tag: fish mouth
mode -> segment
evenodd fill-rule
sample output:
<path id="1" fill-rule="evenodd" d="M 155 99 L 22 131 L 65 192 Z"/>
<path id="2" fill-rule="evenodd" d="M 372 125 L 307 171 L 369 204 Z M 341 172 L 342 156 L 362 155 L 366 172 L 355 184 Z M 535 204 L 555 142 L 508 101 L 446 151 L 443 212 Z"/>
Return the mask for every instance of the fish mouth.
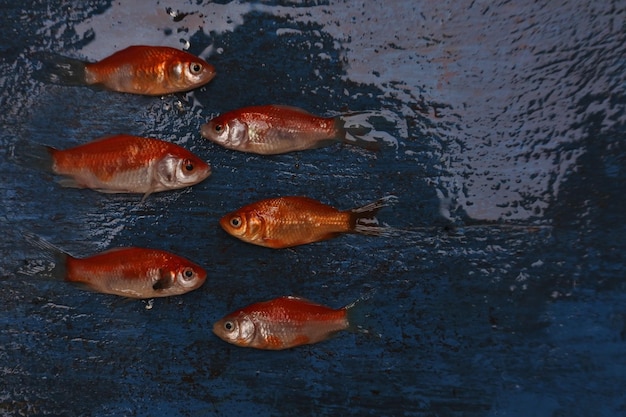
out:
<path id="1" fill-rule="evenodd" d="M 214 66 L 208 63 L 205 63 L 205 68 L 206 72 L 204 77 L 204 81 L 207 83 L 213 79 L 217 74 Z"/>
<path id="2" fill-rule="evenodd" d="M 200 132 L 203 137 L 212 141 L 215 141 L 211 134 L 212 133 L 212 129 L 209 122 L 201 126 L 201 130 Z"/>
<path id="3" fill-rule="evenodd" d="M 212 170 L 210 166 L 206 167 L 202 172 L 197 172 L 196 175 L 190 182 L 191 185 L 194 185 L 206 179 L 211 176 L 212 172 Z"/>
<path id="4" fill-rule="evenodd" d="M 219 321 L 214 323 L 212 330 L 214 334 L 221 338 L 220 331 L 221 324 L 221 320 Z"/>
<path id="5" fill-rule="evenodd" d="M 229 216 L 225 216 L 221 218 L 219 222 L 220 226 L 228 233 L 230 234 L 229 229 Z"/>

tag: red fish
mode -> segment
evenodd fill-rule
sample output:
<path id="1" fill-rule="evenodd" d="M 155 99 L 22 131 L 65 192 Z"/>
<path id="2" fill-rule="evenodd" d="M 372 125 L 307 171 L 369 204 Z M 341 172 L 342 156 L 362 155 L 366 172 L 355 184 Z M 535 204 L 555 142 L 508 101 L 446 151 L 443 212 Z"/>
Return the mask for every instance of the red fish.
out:
<path id="1" fill-rule="evenodd" d="M 350 309 L 356 304 L 354 303 L 339 309 L 335 309 L 314 303 L 302 298 L 287 296 L 264 302 L 257 303 L 236 311 L 226 316 L 215 323 L 212 331 L 223 340 L 237 346 L 271 350 L 281 350 L 301 345 L 318 343 L 329 338 L 337 332 L 351 328 L 350 317 Z"/>
<path id="2" fill-rule="evenodd" d="M 346 127 L 344 121 L 341 116 L 328 118 L 316 116 L 298 108 L 280 105 L 267 105 L 248 107 L 228 112 L 214 118 L 201 127 L 201 136 L 229 149 L 259 154 L 270 155 L 321 147 L 338 142 L 343 142 L 368 148 L 376 148 L 371 141 L 355 138 L 368 133 L 369 129 L 362 127 Z M 352 136 L 349 140 L 346 135 L 347 133 Z"/>
<path id="3" fill-rule="evenodd" d="M 96 292 L 141 299 L 177 295 L 183 294 L 198 288 L 206 281 L 207 273 L 203 268 L 184 258 L 162 250 L 131 247 L 113 249 L 85 258 L 76 258 L 64 252 L 36 235 L 25 233 L 25 238 L 33 245 L 43 250 L 55 260 L 55 266 L 49 274 L 52 278 L 83 285 Z"/>
<path id="4" fill-rule="evenodd" d="M 290 196 L 262 200 L 245 206 L 221 218 L 220 224 L 224 230 L 233 236 L 249 243 L 272 248 L 285 248 L 319 241 L 332 238 L 342 233 L 357 233 L 377 236 L 386 235 L 391 232 L 391 228 L 378 225 L 377 220 L 374 216 L 378 210 L 385 206 L 396 197 L 390 196 L 358 208 L 342 211 L 307 197 Z"/>
<path id="5" fill-rule="evenodd" d="M 40 54 L 45 65 L 43 75 L 53 82 L 72 85 L 88 85 L 101 86 L 107 89 L 119 92 L 155 96 L 188 91 L 206 84 L 213 79 L 216 73 L 214 67 L 203 60 L 189 53 L 174 48 L 154 46 L 139 46 L 128 47 L 109 56 L 98 62 L 91 63 L 64 57 L 54 56 L 44 53 Z"/>
<path id="6" fill-rule="evenodd" d="M 88 188 L 107 193 L 142 193 L 146 198 L 150 193 L 187 187 L 199 183 L 211 174 L 211 169 L 208 164 L 187 150 L 177 145 L 162 140 L 125 135 L 116 135 L 97 140 L 66 150 L 62 150 L 30 144 L 20 144 L 15 148 L 19 158 L 30 164 L 39 165 L 52 172 L 67 177 L 59 182 L 65 187 Z"/>

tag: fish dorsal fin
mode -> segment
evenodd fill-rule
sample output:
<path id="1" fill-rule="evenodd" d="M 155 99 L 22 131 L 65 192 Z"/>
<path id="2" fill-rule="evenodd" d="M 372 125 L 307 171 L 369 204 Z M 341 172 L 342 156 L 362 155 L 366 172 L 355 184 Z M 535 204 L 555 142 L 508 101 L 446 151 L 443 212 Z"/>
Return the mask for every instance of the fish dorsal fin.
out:
<path id="1" fill-rule="evenodd" d="M 125 250 L 134 249 L 131 247 L 114 247 L 116 248 L 111 248 L 104 251 L 100 252 L 101 256 L 103 254 L 109 254 Z"/>
<path id="2" fill-rule="evenodd" d="M 290 111 L 299 113 L 305 115 L 311 115 L 313 114 L 301 108 L 293 106 L 280 104 L 272 104 L 271 107 L 279 109 L 289 110 Z"/>
<path id="3" fill-rule="evenodd" d="M 304 297 L 298 296 L 290 295 L 288 296 L 284 296 L 283 298 L 300 301 L 308 303 L 315 304 L 311 300 Z"/>
<path id="4" fill-rule="evenodd" d="M 290 296 L 286 296 L 282 297 L 282 298 L 300 302 L 306 304 L 308 304 L 314 306 L 319 306 L 320 304 L 309 299 L 304 297 L 298 296 L 288 295 Z"/>

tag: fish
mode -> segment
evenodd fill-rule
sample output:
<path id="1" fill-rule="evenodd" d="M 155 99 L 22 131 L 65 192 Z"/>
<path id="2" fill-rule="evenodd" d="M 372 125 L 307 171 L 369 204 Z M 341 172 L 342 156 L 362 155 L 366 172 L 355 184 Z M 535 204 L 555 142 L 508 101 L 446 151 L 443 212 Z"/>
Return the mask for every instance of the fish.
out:
<path id="1" fill-rule="evenodd" d="M 35 247 L 42 250 L 43 255 L 54 260 L 54 267 L 47 273 L 41 273 L 44 277 L 67 282 L 82 286 L 89 290 L 100 293 L 117 295 L 128 298 L 142 299 L 180 295 L 199 288 L 206 282 L 207 272 L 200 266 L 180 256 L 161 250 L 136 247 L 125 247 L 115 248 L 84 258 L 77 258 L 58 248 L 42 238 L 30 232 L 22 232 L 25 239 Z"/>
<path id="2" fill-rule="evenodd" d="M 157 139 L 121 134 L 98 139 L 82 145 L 63 150 L 23 141 L 14 147 L 13 156 L 23 164 L 57 174 L 63 177 L 59 182 L 63 187 L 87 188 L 106 193 L 135 193 L 144 194 L 143 200 L 151 193 L 182 188 L 197 184 L 211 175 L 211 166 L 206 162 L 181 146 Z"/>
<path id="3" fill-rule="evenodd" d="M 347 127 L 342 116 L 330 117 L 322 117 L 314 115 L 300 108 L 283 105 L 264 105 L 247 107 L 227 112 L 216 117 L 201 126 L 201 136 L 225 148 L 238 151 L 266 155 L 273 155 L 322 147 L 334 143 L 341 142 L 359 146 L 368 149 L 377 150 L 378 146 L 375 142 L 358 138 L 368 133 L 371 129 L 361 126 L 355 126 Z"/>
<path id="4" fill-rule="evenodd" d="M 158 96 L 189 91 L 204 85 L 211 81 L 216 75 L 215 68 L 204 60 L 187 52 L 170 47 L 156 46 L 134 45 L 119 51 L 97 62 L 88 62 L 44 52 L 40 52 L 34 55 L 44 64 L 39 78 L 58 84 L 99 86 L 112 91 L 143 95 Z"/>
<path id="5" fill-rule="evenodd" d="M 356 302 L 338 309 L 335 309 L 315 303 L 303 298 L 291 296 L 284 296 L 272 300 L 256 303 L 235 311 L 227 315 L 214 323 L 213 333 L 226 342 L 242 347 L 270 350 L 281 350 L 307 344 L 313 344 L 326 340 L 338 332 L 351 329 L 351 312 Z"/>
<path id="6" fill-rule="evenodd" d="M 389 236 L 394 229 L 379 225 L 375 215 L 380 209 L 395 201 L 395 196 L 389 196 L 361 207 L 342 211 L 308 197 L 298 196 L 286 196 L 266 199 L 247 205 L 222 217 L 219 222 L 222 228 L 231 235 L 243 241 L 257 245 L 277 249 L 291 247 L 320 241 L 333 238 L 343 233 L 356 233 L 377 236 Z"/>

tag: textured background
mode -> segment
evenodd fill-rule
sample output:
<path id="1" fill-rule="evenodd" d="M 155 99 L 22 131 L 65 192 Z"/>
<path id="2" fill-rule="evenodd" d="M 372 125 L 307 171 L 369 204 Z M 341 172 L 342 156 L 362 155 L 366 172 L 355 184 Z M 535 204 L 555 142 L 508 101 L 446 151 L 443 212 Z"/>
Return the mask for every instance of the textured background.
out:
<path id="1" fill-rule="evenodd" d="M 612 416 L 626 413 L 626 317 L 624 199 L 626 188 L 626 31 L 624 2 L 548 2 L 544 5 L 521 2 L 383 2 L 324 1 L 196 2 L 0 1 L 0 145 L 3 151 L 0 165 L 0 415 L 195 415 L 255 415 L 430 416 Z M 154 195 L 141 205 L 139 197 L 60 188 L 51 176 L 7 159 L 8 149 L 20 139 L 66 148 L 115 132 L 157 137 L 185 146 L 213 164 L 213 177 L 192 189 Z M 24 242 L 19 230 L 29 230 L 80 257 L 115 246 L 149 246 L 173 251 L 204 265 L 210 273 L 205 287 L 181 297 L 132 302 L 17 273 L 45 261 L 41 254 Z M 219 113 L 242 106 L 270 103 L 295 105 L 322 115 L 365 110 L 385 147 L 376 154 L 342 145 L 269 158 L 223 150 L 199 137 L 199 125 Z M 280 252 L 244 244 L 225 234 L 216 223 L 221 215 L 255 199 L 299 193 L 347 209 L 393 193 L 400 201 L 379 214 L 382 221 L 406 231 L 393 239 L 349 236 Z M 142 97 L 43 83 L 32 53 L 44 50 L 95 61 L 131 44 L 167 45 L 187 49 L 214 64 L 219 75 L 207 86 L 185 96 Z M 278 352 L 243 349 L 226 344 L 210 333 L 213 322 L 228 312 L 257 301 L 294 293 L 337 308 L 369 293 L 374 295 L 362 305 L 362 323 L 371 334 L 345 333 L 321 344 Z"/>

